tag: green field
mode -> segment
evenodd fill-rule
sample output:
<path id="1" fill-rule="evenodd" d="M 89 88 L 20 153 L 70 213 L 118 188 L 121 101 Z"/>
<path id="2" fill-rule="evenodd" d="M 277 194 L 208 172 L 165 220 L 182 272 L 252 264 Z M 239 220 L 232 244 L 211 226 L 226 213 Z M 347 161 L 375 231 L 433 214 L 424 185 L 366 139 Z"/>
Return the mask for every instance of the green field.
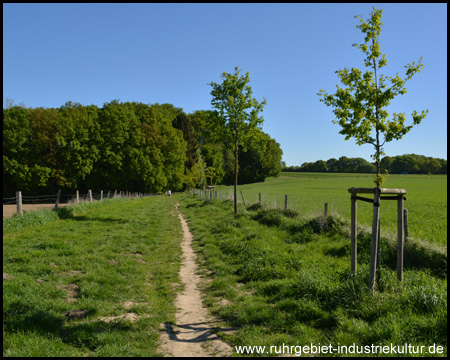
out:
<path id="1" fill-rule="evenodd" d="M 57 356 L 65 357 L 102 356 L 161 356 L 157 349 L 160 333 L 160 324 L 174 319 L 175 308 L 173 302 L 177 290 L 181 236 L 181 226 L 177 217 L 172 214 L 174 203 L 166 197 L 127 200 L 123 199 L 108 200 L 61 209 L 58 213 L 51 210 L 44 210 L 26 213 L 21 217 L 3 220 L 3 272 L 7 274 L 3 281 L 3 356 L 19 357 L 24 356 L 40 357 Z M 81 318 L 71 318 L 78 313 Z"/>
<path id="2" fill-rule="evenodd" d="M 202 288 L 209 310 L 222 321 L 225 328 L 236 327 L 236 332 L 217 334 L 232 346 L 333 345 L 385 345 L 442 346 L 443 352 L 432 356 L 447 356 L 447 259 L 446 176 L 390 176 L 385 187 L 408 189 L 406 207 L 410 213 L 409 221 L 411 238 L 405 246 L 404 282 L 397 283 L 396 270 L 395 205 L 389 202 L 382 203 L 381 263 L 374 295 L 368 290 L 372 205 L 359 202 L 358 269 L 356 276 L 350 273 L 350 244 L 348 226 L 350 215 L 350 187 L 372 187 L 371 175 L 287 174 L 263 183 L 240 186 L 248 205 L 239 204 L 239 214 L 234 214 L 232 201 L 221 200 L 208 201 L 190 193 L 137 199 L 111 199 L 64 208 L 57 211 L 42 210 L 3 220 L 3 356 L 161 356 L 157 349 L 161 323 L 174 321 L 174 295 L 181 290 L 179 277 L 182 232 L 173 204 L 180 203 L 180 211 L 188 221 L 204 280 Z M 218 197 L 231 193 L 232 187 L 217 186 Z M 324 201 L 329 203 L 330 217 L 322 218 Z M 288 194 L 288 211 L 283 210 L 284 194 Z M 83 310 L 80 318 L 73 318 L 73 310 Z M 262 193 L 263 205 L 258 204 L 258 193 Z M 409 354 L 413 356 L 425 356 L 424 352 Z M 385 218 L 392 215 L 391 223 Z"/>
<path id="3" fill-rule="evenodd" d="M 347 190 L 352 187 L 374 187 L 372 174 L 343 174 L 283 172 L 279 178 L 269 178 L 263 183 L 243 185 L 238 187 L 238 200 L 242 204 L 241 191 L 247 204 L 258 202 L 258 193 L 261 193 L 263 203 L 270 207 L 284 208 L 285 195 L 288 195 L 288 208 L 296 210 L 303 216 L 316 216 L 323 213 L 324 203 L 328 201 L 328 209 L 331 214 L 339 215 L 344 219 L 350 219 L 350 195 Z M 388 188 L 402 188 L 407 190 L 406 199 L 404 206 L 408 211 L 408 228 L 410 237 L 416 239 L 446 247 L 447 243 L 447 175 L 390 175 L 383 187 Z M 380 211 L 381 226 L 382 236 L 395 236 L 397 224 L 397 205 L 395 201 L 382 201 Z M 358 201 L 358 225 L 362 227 L 371 228 L 373 205 Z M 217 186 L 216 191 L 221 191 L 223 199 L 228 191 L 229 196 L 233 191 L 233 187 Z"/>

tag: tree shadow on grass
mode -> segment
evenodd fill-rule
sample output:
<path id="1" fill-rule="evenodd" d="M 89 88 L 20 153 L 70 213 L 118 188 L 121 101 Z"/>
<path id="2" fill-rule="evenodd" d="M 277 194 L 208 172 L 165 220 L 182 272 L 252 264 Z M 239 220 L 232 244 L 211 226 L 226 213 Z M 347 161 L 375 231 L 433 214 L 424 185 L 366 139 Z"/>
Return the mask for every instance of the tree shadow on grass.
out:
<path id="1" fill-rule="evenodd" d="M 121 223 L 126 223 L 129 221 L 122 219 L 118 218 L 106 217 L 96 217 L 84 215 L 75 215 L 73 209 L 69 207 L 65 207 L 63 208 L 59 208 L 55 210 L 57 213 L 59 219 L 79 221 L 94 221 Z"/>
<path id="2" fill-rule="evenodd" d="M 102 346 L 99 334 L 110 334 L 116 332 L 127 332 L 132 330 L 132 324 L 121 321 L 109 322 L 91 320 L 90 318 L 97 313 L 96 309 L 89 309 L 87 313 L 89 318 L 69 319 L 62 314 L 56 315 L 29 305 L 25 305 L 19 301 L 8 305 L 4 311 L 4 319 L 3 324 L 4 334 L 21 332 L 25 334 L 28 333 L 34 333 L 48 339 L 53 338 L 59 338 L 63 342 L 71 345 L 77 348 L 87 348 L 92 351 Z"/>
<path id="3" fill-rule="evenodd" d="M 95 217 L 83 215 L 82 215 L 71 217 L 70 220 L 79 221 L 94 222 L 96 221 L 113 223 L 122 224 L 128 223 L 130 221 L 126 220 L 117 218 L 107 217 Z"/>

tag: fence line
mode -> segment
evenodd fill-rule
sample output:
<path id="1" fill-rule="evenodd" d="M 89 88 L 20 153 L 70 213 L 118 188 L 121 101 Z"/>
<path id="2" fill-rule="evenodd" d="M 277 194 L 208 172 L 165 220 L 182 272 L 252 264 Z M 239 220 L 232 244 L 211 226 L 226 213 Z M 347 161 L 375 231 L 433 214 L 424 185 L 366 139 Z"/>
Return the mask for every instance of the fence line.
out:
<path id="1" fill-rule="evenodd" d="M 276 193 L 271 194 L 257 193 L 252 191 L 248 193 L 241 191 L 237 199 L 238 204 L 245 206 L 258 203 L 263 204 L 267 207 L 277 209 L 291 209 L 299 211 L 300 213 L 304 212 L 301 206 L 299 206 L 299 201 L 301 204 L 302 197 L 293 197 L 297 200 L 290 200 L 289 202 L 294 205 L 290 207 L 288 203 L 288 194 Z M 210 201 L 213 199 L 228 200 L 234 201 L 233 191 L 229 191 L 225 189 L 215 191 L 220 194 L 213 197 L 208 196 L 209 190 L 192 189 L 191 192 L 193 197 L 197 197 L 198 199 Z M 308 209 L 308 213 L 314 216 L 322 216 L 327 219 L 330 215 L 330 209 L 333 211 L 332 202 L 324 201 L 322 209 L 318 205 L 315 210 Z M 404 242 L 407 242 L 409 237 L 408 224 L 408 211 L 404 209 L 403 219 L 404 237 Z M 340 209 L 334 209 L 334 214 L 343 215 Z M 289 199 L 293 198 L 290 194 Z M 350 206 L 350 198 L 348 203 Z"/>
<path id="2" fill-rule="evenodd" d="M 101 201 L 107 198 L 140 198 L 154 196 L 159 194 L 154 194 L 138 192 L 121 191 L 115 190 L 113 195 L 111 190 L 108 190 L 106 197 L 105 192 L 101 189 L 99 193 L 94 193 L 90 190 L 84 194 L 80 194 L 77 189 L 75 194 L 63 194 L 60 189 L 56 195 L 39 195 L 33 196 L 25 195 L 23 196 L 21 191 L 17 191 L 15 197 L 9 197 L 3 198 L 3 205 L 9 205 L 16 204 L 18 213 L 23 215 L 23 204 L 55 204 L 55 211 L 61 203 L 62 197 L 66 200 L 65 204 L 78 203 L 82 198 L 85 201 Z"/>

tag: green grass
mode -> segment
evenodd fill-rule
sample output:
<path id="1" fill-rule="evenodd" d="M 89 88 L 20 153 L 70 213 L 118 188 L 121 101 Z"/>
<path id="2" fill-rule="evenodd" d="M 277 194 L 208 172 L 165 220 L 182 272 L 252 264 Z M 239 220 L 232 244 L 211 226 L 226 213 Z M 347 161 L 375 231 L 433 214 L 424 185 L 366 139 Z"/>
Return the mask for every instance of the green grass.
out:
<path id="1" fill-rule="evenodd" d="M 293 209 L 306 216 L 317 216 L 323 213 L 324 203 L 328 202 L 329 213 L 350 220 L 350 195 L 347 190 L 352 187 L 374 187 L 372 174 L 347 174 L 303 173 L 285 172 L 278 178 L 269 178 L 263 183 L 243 185 L 238 187 L 238 200 L 242 205 L 241 190 L 247 204 L 258 203 L 258 193 L 261 193 L 263 203 L 267 206 L 277 208 L 284 208 L 285 200 L 285 195 L 288 195 L 288 208 Z M 446 249 L 447 241 L 447 175 L 390 175 L 383 187 L 388 188 L 403 188 L 407 190 L 404 208 L 408 210 L 408 228 L 410 238 L 422 242 L 431 243 Z M 381 229 L 383 236 L 395 236 L 397 227 L 397 206 L 396 201 L 382 201 L 380 209 Z M 365 230 L 371 228 L 372 218 L 372 205 L 358 200 L 358 225 Z M 216 189 L 224 199 L 227 191 L 230 197 L 233 187 L 217 186 Z"/>
<path id="2" fill-rule="evenodd" d="M 206 201 L 186 195 L 182 200 L 180 209 L 187 219 L 195 239 L 194 244 L 205 275 L 213 279 L 205 283 L 206 301 L 213 313 L 224 321 L 227 326 L 233 326 L 239 329 L 235 334 L 225 333 L 218 334 L 233 346 L 266 346 L 329 345 L 401 345 L 408 344 L 428 346 L 439 344 L 445 348 L 444 356 L 447 352 L 447 302 L 446 253 L 442 262 L 443 253 L 431 251 L 430 259 L 437 259 L 435 268 L 422 260 L 428 250 L 418 246 L 409 247 L 410 262 L 405 264 L 403 284 L 398 284 L 396 276 L 396 251 L 389 239 L 382 237 L 382 266 L 378 276 L 377 289 L 373 297 L 368 289 L 370 249 L 371 235 L 362 230 L 359 235 L 358 271 L 356 277 L 350 273 L 350 244 L 345 219 L 332 216 L 325 221 L 320 217 L 303 216 L 301 212 L 277 210 L 257 205 L 240 206 L 240 211 L 235 216 L 231 201 Z"/>
<path id="3" fill-rule="evenodd" d="M 187 195 L 126 200 L 107 200 L 66 208 L 26 213 L 3 221 L 3 272 L 9 275 L 3 282 L 3 356 L 159 356 L 157 347 L 161 323 L 174 321 L 174 297 L 181 287 L 179 283 L 181 225 L 173 209 L 175 201 L 180 201 L 180 210 L 188 220 L 203 273 L 208 279 L 203 285 L 206 305 L 228 326 L 237 327 L 237 332 L 223 332 L 218 335 L 233 346 L 246 345 L 359 345 L 382 344 L 442 345 L 447 355 L 446 176 L 390 176 L 386 186 L 406 188 L 411 240 L 406 244 L 404 282 L 398 285 L 396 277 L 395 206 L 390 202 L 382 202 L 382 264 L 374 297 L 368 290 L 372 205 L 358 202 L 358 274 L 350 274 L 350 242 L 349 237 L 350 195 L 346 190 L 351 187 L 372 187 L 372 176 L 341 174 L 337 176 L 302 174 L 296 178 L 269 179 L 264 183 L 240 186 L 248 206 L 239 205 L 239 213 L 235 216 L 231 201 L 206 201 Z M 86 317 L 71 320 L 65 314 L 72 310 L 87 310 Z M 330 217 L 325 221 L 322 217 L 324 201 L 329 203 Z M 135 322 L 123 318 L 130 312 L 138 316 Z M 285 194 L 289 195 L 287 211 L 282 210 Z M 224 195 L 231 187 L 215 187 Z M 259 191 L 263 197 L 263 206 L 257 203 Z M 105 317 L 118 317 L 107 323 Z"/>
<path id="4" fill-rule="evenodd" d="M 174 319 L 175 308 L 173 303 L 179 282 L 181 228 L 178 218 L 172 214 L 174 199 L 166 197 L 107 200 L 62 209 L 57 212 L 46 210 L 29 213 L 3 221 L 3 272 L 9 274 L 10 278 L 3 281 L 3 356 L 160 356 L 157 347 L 160 334 L 160 324 Z M 86 317 L 71 320 L 64 314 L 73 310 L 87 310 Z M 124 318 L 129 313 L 134 313 L 138 320 L 131 321 Z M 118 317 L 111 321 L 104 321 L 109 317 Z"/>

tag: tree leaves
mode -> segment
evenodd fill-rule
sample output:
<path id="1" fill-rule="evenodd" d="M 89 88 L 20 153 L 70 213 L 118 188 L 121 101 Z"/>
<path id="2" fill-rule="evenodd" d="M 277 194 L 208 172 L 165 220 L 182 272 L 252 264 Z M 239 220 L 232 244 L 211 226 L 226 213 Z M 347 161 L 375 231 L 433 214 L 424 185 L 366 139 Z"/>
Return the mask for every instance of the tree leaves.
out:
<path id="1" fill-rule="evenodd" d="M 146 105 L 141 103 L 121 103 L 116 99 L 99 109 L 95 106 L 85 106 L 68 102 L 59 109 L 26 109 L 15 107 L 3 110 L 3 167 L 4 185 L 8 193 L 13 193 L 17 190 L 56 192 L 56 188 L 63 188 L 84 190 L 101 188 L 159 193 L 169 189 L 177 190 L 182 188 L 186 155 L 186 142 L 181 131 L 172 127 L 172 122 L 181 110 L 169 104 Z"/>
<path id="2" fill-rule="evenodd" d="M 387 142 L 401 139 L 414 125 L 418 125 L 425 117 L 429 110 L 422 111 L 419 116 L 415 110 L 412 115 L 413 125 L 405 126 L 405 114 L 393 114 L 393 118 L 389 120 L 389 113 L 383 109 L 390 105 L 395 96 L 406 94 L 405 83 L 424 67 L 421 57 L 417 64 L 414 62 L 405 66 L 406 71 L 404 80 L 398 74 L 394 77 L 382 75 L 377 80 L 377 71 L 387 64 L 387 60 L 380 50 L 379 37 L 382 24 L 381 19 L 382 11 L 374 8 L 367 21 L 358 15 L 354 17 L 360 19 L 360 24 L 356 26 L 365 35 L 364 43 L 352 45 L 361 50 L 366 56 L 364 63 L 368 70 L 363 74 L 361 70 L 353 68 L 335 71 L 345 88 L 337 87 L 335 94 L 329 94 L 323 90 L 319 90 L 320 101 L 333 108 L 333 112 L 337 118 L 331 122 L 341 126 L 339 133 L 345 136 L 345 141 L 354 138 L 359 146 L 371 143 L 374 147 L 378 175 L 380 171 L 380 157 L 383 153 L 381 147 Z M 379 138 L 384 135 L 384 140 Z"/>

